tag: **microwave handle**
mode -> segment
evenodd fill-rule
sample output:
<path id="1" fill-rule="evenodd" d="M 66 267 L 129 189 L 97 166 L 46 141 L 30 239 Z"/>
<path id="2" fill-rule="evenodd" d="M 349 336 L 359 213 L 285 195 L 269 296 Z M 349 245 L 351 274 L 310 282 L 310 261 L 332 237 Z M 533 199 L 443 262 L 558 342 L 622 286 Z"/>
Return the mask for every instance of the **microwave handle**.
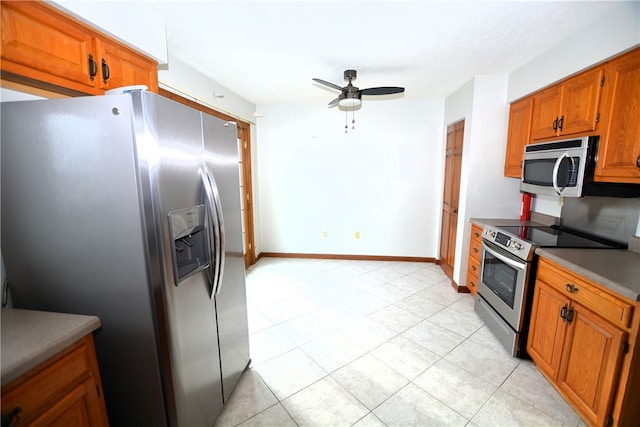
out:
<path id="1" fill-rule="evenodd" d="M 557 159 L 554 165 L 552 180 L 553 185 L 554 189 L 558 196 L 562 196 L 562 194 L 565 190 L 566 186 L 561 189 L 559 188 L 558 183 L 558 173 L 560 165 L 563 159 L 566 158 L 570 157 L 568 153 L 569 152 L 565 152 Z"/>

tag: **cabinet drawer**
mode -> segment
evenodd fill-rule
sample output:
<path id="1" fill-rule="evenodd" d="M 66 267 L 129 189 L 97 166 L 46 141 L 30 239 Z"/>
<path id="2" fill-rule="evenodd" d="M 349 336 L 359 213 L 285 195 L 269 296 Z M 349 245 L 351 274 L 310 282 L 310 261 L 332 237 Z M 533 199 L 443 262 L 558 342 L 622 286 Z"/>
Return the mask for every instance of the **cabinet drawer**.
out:
<path id="1" fill-rule="evenodd" d="M 466 285 L 470 292 L 475 295 L 477 290 L 478 284 L 478 275 L 473 273 L 470 268 L 467 274 L 467 281 Z"/>
<path id="2" fill-rule="evenodd" d="M 570 299 L 583 305 L 618 326 L 624 328 L 628 328 L 631 320 L 634 305 L 619 298 L 608 292 L 598 285 L 563 268 L 541 257 L 540 259 L 537 278 L 543 281 L 559 291 Z"/>
<path id="3" fill-rule="evenodd" d="M 17 380 L 3 389 L 2 404 L 3 416 L 14 408 L 21 408 L 19 425 L 26 425 L 48 409 L 51 405 L 91 376 L 91 367 L 85 339 L 84 339 L 61 354 L 56 356 L 28 373 L 24 377 Z"/>
<path id="4" fill-rule="evenodd" d="M 482 244 L 481 240 L 473 239 L 471 239 L 469 253 L 470 257 L 473 257 L 477 259 L 479 265 L 479 260 L 480 260 L 482 248 Z"/>

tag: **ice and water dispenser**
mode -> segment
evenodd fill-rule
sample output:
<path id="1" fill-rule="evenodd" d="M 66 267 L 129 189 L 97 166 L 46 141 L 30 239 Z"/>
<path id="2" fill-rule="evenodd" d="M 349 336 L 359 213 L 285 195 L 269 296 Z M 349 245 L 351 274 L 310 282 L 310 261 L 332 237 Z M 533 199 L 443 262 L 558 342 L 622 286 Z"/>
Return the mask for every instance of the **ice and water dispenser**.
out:
<path id="1" fill-rule="evenodd" d="M 172 251 L 175 281 L 177 287 L 184 279 L 209 267 L 211 256 L 209 246 L 205 217 L 205 205 L 196 206 L 171 212 L 169 214 L 169 225 L 171 236 Z"/>

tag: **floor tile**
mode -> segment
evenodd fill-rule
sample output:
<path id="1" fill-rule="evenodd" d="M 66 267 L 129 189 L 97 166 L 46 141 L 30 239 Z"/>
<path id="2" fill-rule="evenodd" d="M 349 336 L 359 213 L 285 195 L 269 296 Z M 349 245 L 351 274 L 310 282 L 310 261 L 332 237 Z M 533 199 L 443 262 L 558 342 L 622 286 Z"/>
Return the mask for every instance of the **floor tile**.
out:
<path id="1" fill-rule="evenodd" d="M 532 365 L 521 363 L 500 387 L 500 390 L 510 394 L 520 399 L 528 402 L 538 409 L 567 425 L 575 426 L 579 421 L 579 417 L 539 371 Z"/>
<path id="2" fill-rule="evenodd" d="M 339 329 L 339 332 L 351 341 L 367 351 L 371 350 L 386 342 L 397 335 L 397 333 L 370 318 L 363 318 L 355 321 L 343 328 Z"/>
<path id="3" fill-rule="evenodd" d="M 276 404 L 257 415 L 238 425 L 241 427 L 297 427 L 297 425 L 281 404 Z"/>
<path id="4" fill-rule="evenodd" d="M 390 305 L 367 316 L 384 326 L 398 333 L 401 333 L 425 319 L 421 317 L 402 309 L 395 305 Z"/>
<path id="5" fill-rule="evenodd" d="M 411 340 L 431 351 L 441 356 L 444 356 L 463 342 L 465 338 L 453 332 L 434 323 L 427 319 L 404 332 L 402 336 Z"/>
<path id="6" fill-rule="evenodd" d="M 398 336 L 373 350 L 370 354 L 409 380 L 413 380 L 428 368 L 439 360 L 440 356 L 428 350 L 422 346 L 402 336 Z"/>
<path id="7" fill-rule="evenodd" d="M 277 399 L 264 382 L 255 369 L 250 368 L 243 373 L 230 398 L 225 405 L 221 414 L 215 422 L 214 426 L 234 426 L 258 414 L 277 403 Z"/>
<path id="8" fill-rule="evenodd" d="M 488 400 L 497 389 L 497 386 L 491 385 L 483 379 L 445 360 L 441 360 L 415 379 L 413 383 L 468 419 L 472 418 Z"/>
<path id="9" fill-rule="evenodd" d="M 429 318 L 430 321 L 456 333 L 457 334 L 466 338 L 470 336 L 483 326 L 484 323 L 475 312 L 461 312 L 450 307 L 447 307 Z"/>
<path id="10" fill-rule="evenodd" d="M 384 423 L 377 417 L 372 413 L 370 413 L 367 415 L 355 424 L 354 423 L 353 427 L 386 427 L 388 426 Z"/>
<path id="11" fill-rule="evenodd" d="M 255 368 L 267 385 L 280 401 L 309 385 L 326 376 L 326 372 L 301 350 L 297 348 L 272 359 L 260 365 Z"/>
<path id="12" fill-rule="evenodd" d="M 335 332 L 326 336 L 317 339 L 303 345 L 301 349 L 308 355 L 327 372 L 330 373 L 363 355 L 368 351 L 354 343 L 348 338 L 341 334 Z"/>
<path id="13" fill-rule="evenodd" d="M 390 426 L 465 426 L 468 420 L 445 405 L 423 390 L 413 384 L 409 384 L 404 388 L 377 408 L 373 412 L 381 421 Z"/>
<path id="14" fill-rule="evenodd" d="M 276 356 L 284 353 L 296 347 L 296 345 L 291 341 L 281 332 L 275 327 L 271 327 L 257 332 L 250 335 L 250 344 L 252 361 L 255 365 L 259 364 Z"/>
<path id="15" fill-rule="evenodd" d="M 406 385 L 409 381 L 392 369 L 371 355 L 366 355 L 358 359 L 332 373 L 330 376 L 340 384 L 370 410 L 375 408 Z"/>
<path id="16" fill-rule="evenodd" d="M 489 383 L 498 386 L 502 384 L 506 379 L 515 369 L 519 363 L 518 359 L 510 356 L 505 350 L 497 352 L 480 344 L 468 340 L 444 356 L 446 360 L 459 366 L 482 378 Z"/>
<path id="17" fill-rule="evenodd" d="M 351 426 L 364 417 L 370 411 L 334 380 L 327 377 L 282 401 L 283 406 L 299 426 Z"/>
<path id="18" fill-rule="evenodd" d="M 482 427 L 498 427 L 503 426 L 507 427 L 516 426 L 543 426 L 547 427 L 562 426 L 563 424 L 529 404 L 516 398 L 509 394 L 501 391 L 499 391 L 491 397 L 487 403 L 472 420 L 473 424 Z"/>

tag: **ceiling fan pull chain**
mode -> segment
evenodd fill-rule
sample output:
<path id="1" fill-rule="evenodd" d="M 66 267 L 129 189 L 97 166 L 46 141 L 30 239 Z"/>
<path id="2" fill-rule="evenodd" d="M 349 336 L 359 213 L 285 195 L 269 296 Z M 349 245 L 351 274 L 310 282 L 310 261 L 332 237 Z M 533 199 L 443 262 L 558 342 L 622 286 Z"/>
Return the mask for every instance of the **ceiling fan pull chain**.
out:
<path id="1" fill-rule="evenodd" d="M 345 134 L 348 133 L 348 110 L 345 110 Z"/>
<path id="2" fill-rule="evenodd" d="M 352 111 L 352 128 L 354 131 L 355 127 L 355 106 L 354 109 Z"/>

